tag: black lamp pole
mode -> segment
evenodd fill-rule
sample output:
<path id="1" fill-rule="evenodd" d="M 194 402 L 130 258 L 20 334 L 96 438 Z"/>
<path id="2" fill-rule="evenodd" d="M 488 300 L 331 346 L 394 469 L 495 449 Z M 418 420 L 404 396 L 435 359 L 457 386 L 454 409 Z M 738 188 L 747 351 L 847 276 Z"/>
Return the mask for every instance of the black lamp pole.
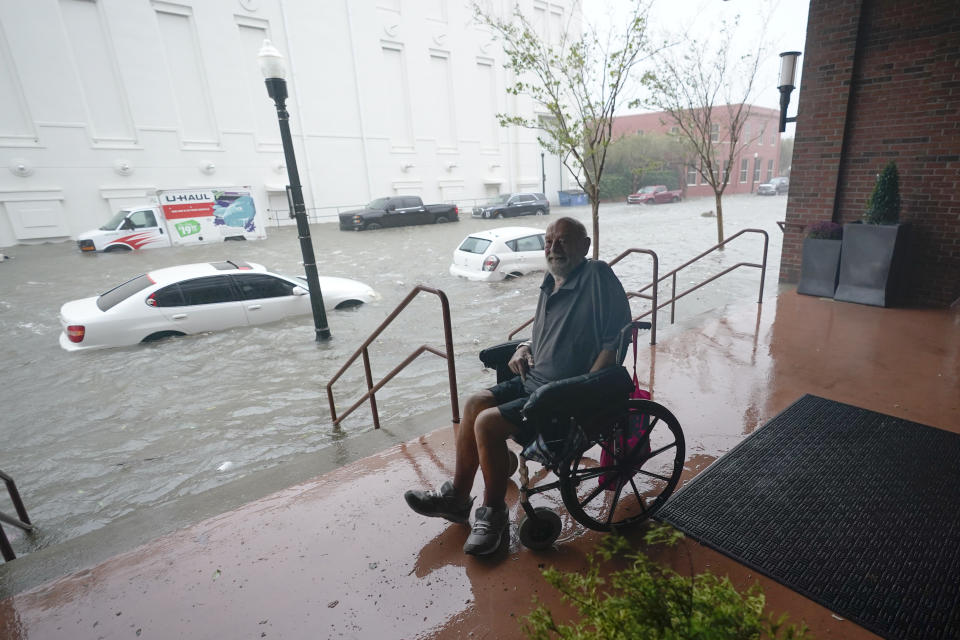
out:
<path id="1" fill-rule="evenodd" d="M 780 111 L 779 132 L 784 133 L 787 123 L 796 122 L 797 117 L 787 117 L 787 111 L 790 101 L 790 96 L 795 87 L 795 77 L 797 61 L 802 52 L 791 51 L 781 53 L 781 70 L 779 84 L 777 88 L 780 92 Z"/>
<path id="2" fill-rule="evenodd" d="M 545 152 L 541 152 L 541 160 L 542 182 L 542 193 L 546 194 L 545 182 L 546 178 L 545 171 Z"/>
<path id="3" fill-rule="evenodd" d="M 316 342 L 329 340 L 331 336 L 325 313 L 315 258 L 295 156 L 289 122 L 289 114 L 284 103 L 288 96 L 286 82 L 283 77 L 266 77 L 265 82 L 269 97 L 274 101 L 277 112 L 288 175 L 289 184 L 297 227 L 315 326 Z M 265 41 L 264 50 L 270 44 Z M 262 58 L 265 51 L 261 51 Z"/>

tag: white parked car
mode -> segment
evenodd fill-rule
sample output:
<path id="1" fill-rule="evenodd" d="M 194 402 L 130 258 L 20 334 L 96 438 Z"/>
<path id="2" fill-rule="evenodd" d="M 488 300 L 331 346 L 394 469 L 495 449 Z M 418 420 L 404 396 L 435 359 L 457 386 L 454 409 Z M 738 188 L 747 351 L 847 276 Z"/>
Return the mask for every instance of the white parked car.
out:
<path id="1" fill-rule="evenodd" d="M 98 296 L 67 302 L 60 309 L 61 334 L 59 341 L 62 348 L 70 351 L 125 346 L 175 336 L 194 334 L 248 325 L 262 324 L 312 312 L 306 278 L 279 275 L 268 271 L 260 263 L 228 262 L 190 264 L 158 269 L 136 277 Z M 377 295 L 369 286 L 354 280 L 332 277 L 319 277 L 325 307 L 329 310 L 354 306 L 376 299 Z"/>
<path id="2" fill-rule="evenodd" d="M 545 230 L 525 227 L 501 227 L 468 235 L 454 252 L 453 261 L 449 268 L 450 274 L 473 280 L 491 281 L 517 276 L 536 271 L 546 271 L 547 265 L 544 249 Z"/>

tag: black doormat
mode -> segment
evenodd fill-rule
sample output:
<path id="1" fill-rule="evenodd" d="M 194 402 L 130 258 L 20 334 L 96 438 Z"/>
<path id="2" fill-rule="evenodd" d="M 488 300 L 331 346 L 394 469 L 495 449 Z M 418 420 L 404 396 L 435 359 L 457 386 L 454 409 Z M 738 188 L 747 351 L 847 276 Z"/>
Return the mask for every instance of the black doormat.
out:
<path id="1" fill-rule="evenodd" d="M 700 542 L 824 605 L 836 613 L 888 639 L 960 639 L 960 435 L 807 394 L 710 466 L 667 502 L 657 516 Z"/>

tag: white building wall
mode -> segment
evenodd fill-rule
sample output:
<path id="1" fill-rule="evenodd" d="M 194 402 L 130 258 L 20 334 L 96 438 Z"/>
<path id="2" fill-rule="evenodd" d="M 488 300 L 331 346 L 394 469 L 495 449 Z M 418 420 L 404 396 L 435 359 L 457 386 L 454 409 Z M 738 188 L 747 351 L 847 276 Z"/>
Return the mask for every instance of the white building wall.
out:
<path id="1" fill-rule="evenodd" d="M 506 95 L 507 77 L 499 44 L 473 23 L 469 2 L 457 0 L 223 0 L 1 0 L 0 11 L 0 245 L 68 239 L 103 222 L 118 207 L 144 202 L 147 193 L 159 188 L 249 185 L 279 224 L 289 224 L 284 188 L 288 180 L 275 112 L 258 69 L 257 54 L 263 39 L 268 37 L 287 58 L 291 125 L 307 208 L 313 220 L 333 220 L 337 211 L 392 193 L 418 194 L 427 201 L 451 201 L 468 208 L 473 201 L 503 192 L 541 187 L 541 152 L 533 131 L 499 128 L 493 114 L 505 111 L 533 115 L 529 101 Z M 547 17 L 545 30 L 564 22 L 573 1 L 525 0 L 524 9 Z M 548 196 L 569 181 L 562 178 L 559 159 L 546 156 Z M 511 10 L 512 1 L 491 0 L 485 6 L 501 13 Z"/>

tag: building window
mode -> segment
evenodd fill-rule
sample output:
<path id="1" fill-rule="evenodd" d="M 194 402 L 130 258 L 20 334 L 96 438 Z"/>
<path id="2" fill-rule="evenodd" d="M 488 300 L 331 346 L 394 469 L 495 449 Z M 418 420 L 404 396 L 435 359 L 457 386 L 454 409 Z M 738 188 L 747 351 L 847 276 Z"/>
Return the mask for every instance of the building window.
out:
<path id="1" fill-rule="evenodd" d="M 761 126 L 760 135 L 759 133 L 758 143 L 759 145 L 763 145 L 766 132 L 766 123 L 765 123 Z"/>
<path id="2" fill-rule="evenodd" d="M 719 142 L 719 136 L 720 124 L 711 124 L 711 142 Z"/>
<path id="3" fill-rule="evenodd" d="M 672 126 L 670 130 L 670 134 L 673 135 L 677 135 L 681 132 L 680 131 L 678 126 Z"/>
<path id="4" fill-rule="evenodd" d="M 766 177 L 767 183 L 771 180 L 773 176 L 774 167 L 774 163 L 773 159 L 768 160 Z"/>
<path id="5" fill-rule="evenodd" d="M 748 163 L 748 159 L 745 158 L 741 160 L 740 175 L 740 183 L 746 183 L 747 181 Z"/>
<path id="6" fill-rule="evenodd" d="M 687 172 L 687 186 L 695 186 L 697 182 L 697 173 L 696 166 L 692 165 L 688 165 Z"/>
<path id="7" fill-rule="evenodd" d="M 744 123 L 742 131 L 742 141 L 749 145 L 750 142 L 750 128 L 749 123 Z"/>
<path id="8" fill-rule="evenodd" d="M 754 161 L 753 182 L 759 182 L 760 178 L 760 168 L 761 158 L 755 158 Z"/>

